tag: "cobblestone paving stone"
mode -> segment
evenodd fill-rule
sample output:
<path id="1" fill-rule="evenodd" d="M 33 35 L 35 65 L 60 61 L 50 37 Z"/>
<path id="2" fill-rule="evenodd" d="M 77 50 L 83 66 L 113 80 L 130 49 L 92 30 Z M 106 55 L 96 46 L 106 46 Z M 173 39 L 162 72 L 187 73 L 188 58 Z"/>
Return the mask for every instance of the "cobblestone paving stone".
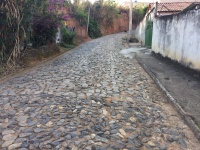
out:
<path id="1" fill-rule="evenodd" d="M 118 53 L 124 47 L 122 44 L 122 38 L 126 35 L 122 33 L 104 37 L 88 42 L 53 61 L 45 65 L 39 67 L 25 74 L 19 76 L 0 84 L 0 149 L 17 149 L 22 150 L 31 149 L 35 150 L 42 149 L 52 149 L 65 150 L 69 149 L 76 150 L 80 149 L 93 150 L 119 149 L 130 150 L 160 150 L 199 149 L 200 145 L 188 127 L 183 122 L 171 106 L 167 102 L 153 82 L 135 59 L 129 59 Z"/>

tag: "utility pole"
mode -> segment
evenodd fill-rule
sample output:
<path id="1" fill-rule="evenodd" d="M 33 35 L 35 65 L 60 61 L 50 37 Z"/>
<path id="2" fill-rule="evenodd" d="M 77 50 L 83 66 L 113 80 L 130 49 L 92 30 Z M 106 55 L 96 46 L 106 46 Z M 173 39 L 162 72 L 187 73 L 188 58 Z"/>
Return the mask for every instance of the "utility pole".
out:
<path id="1" fill-rule="evenodd" d="M 158 2 L 156 1 L 155 13 L 154 16 L 157 17 L 157 12 L 158 6 Z"/>
<path id="2" fill-rule="evenodd" d="M 128 40 L 129 38 L 129 41 L 132 36 L 132 6 L 133 8 L 132 0 L 130 0 L 129 13 L 129 35 Z"/>
<path id="3" fill-rule="evenodd" d="M 88 9 L 88 14 L 87 27 L 87 35 L 88 33 L 89 27 L 90 15 L 90 6 Z"/>

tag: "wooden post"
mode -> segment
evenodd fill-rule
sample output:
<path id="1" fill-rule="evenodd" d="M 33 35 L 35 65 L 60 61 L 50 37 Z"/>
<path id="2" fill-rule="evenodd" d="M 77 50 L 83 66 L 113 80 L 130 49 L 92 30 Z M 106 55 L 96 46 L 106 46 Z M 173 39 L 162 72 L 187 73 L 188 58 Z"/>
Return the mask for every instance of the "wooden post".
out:
<path id="1" fill-rule="evenodd" d="M 88 15 L 87 28 L 87 33 L 88 35 L 89 26 L 90 14 L 90 6 L 88 9 Z"/>
<path id="2" fill-rule="evenodd" d="M 158 6 L 158 2 L 156 2 L 155 11 L 155 12 L 154 16 L 157 17 L 157 12 Z"/>
<path id="3" fill-rule="evenodd" d="M 129 38 L 129 41 L 132 36 L 132 6 L 133 8 L 132 0 L 130 0 L 129 13 L 129 35 L 128 40 Z"/>

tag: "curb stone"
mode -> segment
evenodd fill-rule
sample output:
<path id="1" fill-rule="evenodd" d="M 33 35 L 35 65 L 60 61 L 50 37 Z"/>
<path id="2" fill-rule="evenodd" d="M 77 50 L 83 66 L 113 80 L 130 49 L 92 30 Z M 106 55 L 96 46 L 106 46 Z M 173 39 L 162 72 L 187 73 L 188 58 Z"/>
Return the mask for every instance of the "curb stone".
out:
<path id="1" fill-rule="evenodd" d="M 156 77 L 153 73 L 140 59 L 141 58 L 138 58 L 137 54 L 135 55 L 137 60 L 142 67 L 150 76 L 161 90 L 165 95 L 166 96 L 168 101 L 175 109 L 184 121 L 190 128 L 191 129 L 198 140 L 199 142 L 200 140 L 200 130 L 199 128 L 192 119 L 182 108 L 176 101 L 173 97 L 161 83 Z"/>

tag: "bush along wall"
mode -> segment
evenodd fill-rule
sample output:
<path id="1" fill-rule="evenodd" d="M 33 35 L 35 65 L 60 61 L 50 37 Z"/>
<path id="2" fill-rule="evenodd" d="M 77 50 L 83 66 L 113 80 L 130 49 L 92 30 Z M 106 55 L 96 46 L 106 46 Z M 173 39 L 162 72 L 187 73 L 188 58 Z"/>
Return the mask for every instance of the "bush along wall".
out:
<path id="1" fill-rule="evenodd" d="M 51 43 L 55 41 L 56 34 L 59 24 L 60 20 L 58 16 L 52 13 L 51 13 L 44 14 L 40 14 L 33 17 L 33 26 L 32 24 L 33 35 L 32 39 L 33 47 L 36 47 L 44 45 L 48 43 Z"/>
<path id="2" fill-rule="evenodd" d="M 65 27 L 62 27 L 61 32 L 62 42 L 66 43 L 67 44 L 73 44 L 74 42 L 74 38 L 76 37 L 76 33 L 72 31 L 71 31 Z"/>
<path id="3" fill-rule="evenodd" d="M 100 29 L 100 27 L 97 21 L 96 21 L 92 19 L 90 19 L 88 33 L 91 38 L 97 38 L 102 36 Z"/>

